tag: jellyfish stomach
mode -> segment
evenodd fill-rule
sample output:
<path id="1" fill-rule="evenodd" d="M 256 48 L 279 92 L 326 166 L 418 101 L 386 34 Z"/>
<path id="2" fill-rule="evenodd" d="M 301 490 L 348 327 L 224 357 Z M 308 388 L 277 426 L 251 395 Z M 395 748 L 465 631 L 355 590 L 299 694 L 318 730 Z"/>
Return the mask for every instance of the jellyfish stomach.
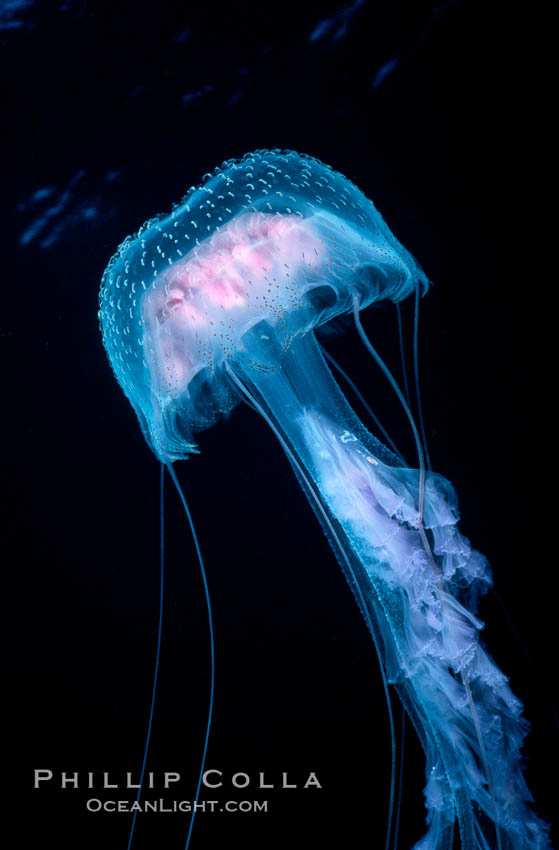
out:
<path id="1" fill-rule="evenodd" d="M 458 531 L 455 496 L 450 484 L 440 476 L 428 474 L 422 516 L 417 509 L 419 472 L 393 464 L 392 454 L 368 433 L 350 408 L 318 352 L 311 333 L 296 341 L 277 369 L 264 372 L 237 371 L 237 379 L 278 436 L 339 561 L 377 645 L 390 682 L 394 685 L 419 735 L 426 757 L 426 799 L 428 831 L 416 846 L 417 850 L 451 850 L 455 824 L 458 820 L 463 850 L 515 850 L 548 847 L 545 827 L 529 809 L 530 795 L 521 772 L 519 751 L 526 729 L 521 717 L 522 706 L 509 689 L 506 679 L 478 642 L 482 623 L 475 615 L 475 600 L 491 581 L 486 561 Z M 426 553 L 425 534 L 429 535 L 431 551 Z M 492 777 L 487 776 L 486 764 L 492 766 Z"/>

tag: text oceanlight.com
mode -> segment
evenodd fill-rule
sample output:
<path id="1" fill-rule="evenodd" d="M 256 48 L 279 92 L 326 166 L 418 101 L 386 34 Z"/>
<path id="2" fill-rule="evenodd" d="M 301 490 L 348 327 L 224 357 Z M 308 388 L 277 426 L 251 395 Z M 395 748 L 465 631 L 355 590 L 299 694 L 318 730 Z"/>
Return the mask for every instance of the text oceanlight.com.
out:
<path id="1" fill-rule="evenodd" d="M 207 800 L 194 802 L 187 800 L 147 800 L 143 801 L 111 800 L 104 801 L 94 798 L 87 801 L 86 807 L 89 812 L 128 813 L 136 812 L 141 813 L 187 813 L 191 812 L 212 813 L 217 812 L 264 813 L 268 811 L 268 800 L 254 801 L 223 801 Z"/>

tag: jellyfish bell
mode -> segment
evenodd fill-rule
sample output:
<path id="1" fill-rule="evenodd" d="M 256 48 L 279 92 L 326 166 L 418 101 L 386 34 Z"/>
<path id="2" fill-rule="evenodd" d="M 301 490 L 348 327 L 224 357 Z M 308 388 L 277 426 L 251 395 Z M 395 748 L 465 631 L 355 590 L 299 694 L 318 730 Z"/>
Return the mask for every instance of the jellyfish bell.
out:
<path id="1" fill-rule="evenodd" d="M 225 163 L 202 186 L 190 192 L 170 215 L 149 221 L 134 238 L 127 239 L 110 262 L 103 279 L 100 315 L 103 339 L 117 378 L 135 409 L 148 441 L 160 459 L 176 460 L 196 451 L 194 433 L 210 426 L 219 415 L 227 414 L 240 400 L 225 372 L 224 363 L 270 368 L 270 357 L 262 348 L 256 356 L 254 328 L 264 324 L 277 352 L 287 352 L 296 339 L 352 308 L 355 297 L 362 308 L 379 299 L 401 300 L 413 291 L 418 280 L 423 290 L 428 282 L 416 263 L 391 233 L 371 201 L 346 178 L 315 159 L 292 152 L 262 151 Z"/>
<path id="2" fill-rule="evenodd" d="M 392 722 L 388 685 L 392 683 L 420 737 L 426 759 L 427 833 L 417 846 L 423 850 L 449 850 L 457 823 L 465 850 L 543 850 L 549 846 L 546 827 L 532 811 L 518 753 L 526 730 L 520 701 L 512 694 L 505 678 L 480 643 L 476 599 L 492 582 L 488 565 L 459 532 L 455 492 L 447 480 L 425 471 L 418 431 L 402 397 L 418 443 L 419 470 L 410 469 L 366 429 L 350 407 L 328 367 L 316 339 L 315 330 L 343 313 L 353 312 L 365 345 L 376 356 L 359 323 L 358 311 L 380 300 L 396 301 L 425 291 L 429 282 L 413 258 L 393 236 L 371 201 L 349 180 L 313 158 L 290 151 L 260 151 L 226 163 L 165 216 L 148 222 L 134 238 L 125 240 L 105 271 L 100 299 L 100 318 L 104 343 L 117 378 L 136 411 L 148 443 L 165 465 L 197 451 L 193 436 L 245 400 L 266 420 L 281 444 L 333 548 L 371 633 L 380 661 L 391 726 Z M 394 768 L 385 847 L 393 834 Z"/>

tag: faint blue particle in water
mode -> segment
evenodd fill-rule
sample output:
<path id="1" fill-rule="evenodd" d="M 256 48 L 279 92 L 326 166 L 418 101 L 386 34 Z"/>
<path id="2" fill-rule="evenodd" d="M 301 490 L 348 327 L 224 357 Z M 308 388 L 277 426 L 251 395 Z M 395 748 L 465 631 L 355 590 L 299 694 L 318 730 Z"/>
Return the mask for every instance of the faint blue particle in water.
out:
<path id="1" fill-rule="evenodd" d="M 87 195 L 79 190 L 76 186 L 86 174 L 86 170 L 80 169 L 67 182 L 65 188 L 43 186 L 33 191 L 17 205 L 18 212 L 31 214 L 19 238 L 20 246 L 27 246 L 33 243 L 44 249 L 49 248 L 68 234 L 83 227 L 84 222 L 100 221 L 101 214 L 106 218 L 115 215 L 115 209 L 110 209 L 101 194 Z M 116 179 L 121 172 L 115 170 L 107 173 L 102 180 L 109 181 Z"/>
<path id="2" fill-rule="evenodd" d="M 97 198 L 97 205 L 92 202 L 81 204 L 75 209 L 60 218 L 46 234 L 39 244 L 42 249 L 50 248 L 62 238 L 67 235 L 73 230 L 79 229 L 83 224 L 84 221 L 90 222 L 100 219 L 99 202 Z M 106 210 L 103 214 L 106 219 L 114 214 L 114 210 Z"/>
<path id="3" fill-rule="evenodd" d="M 140 83 L 130 89 L 128 93 L 128 98 L 135 98 L 144 93 L 147 88 L 146 84 Z"/>
<path id="4" fill-rule="evenodd" d="M 230 96 L 228 100 L 224 104 L 225 108 L 230 108 L 236 105 L 245 98 L 245 93 L 241 91 L 237 91 Z"/>
<path id="5" fill-rule="evenodd" d="M 41 201 L 44 200 L 52 195 L 54 191 L 54 187 L 42 187 L 36 190 L 25 200 L 18 203 L 16 209 L 19 211 L 24 211 L 30 207 L 35 206 Z"/>
<path id="6" fill-rule="evenodd" d="M 85 175 L 87 170 L 83 169 L 79 169 L 76 173 L 70 180 L 68 184 L 69 186 L 73 186 L 77 184 Z"/>
<path id="7" fill-rule="evenodd" d="M 39 189 L 33 193 L 31 201 L 35 202 L 41 200 L 50 196 L 54 191 L 52 187 L 44 187 Z"/>
<path id="8" fill-rule="evenodd" d="M 59 216 L 66 207 L 72 196 L 70 192 L 64 191 L 59 197 L 56 203 L 45 211 L 32 222 L 28 226 L 20 237 L 20 244 L 23 246 L 28 244 L 40 234 L 45 228 L 55 217 Z"/>
<path id="9" fill-rule="evenodd" d="M 394 56 L 378 69 L 372 82 L 372 87 L 377 88 L 383 83 L 387 76 L 393 72 L 400 62 L 400 56 Z"/>
<path id="10" fill-rule="evenodd" d="M 207 84 L 197 90 L 185 93 L 181 98 L 181 104 L 183 107 L 188 105 L 192 102 L 201 98 L 205 95 L 210 94 L 213 90 L 213 85 Z"/>
<path id="11" fill-rule="evenodd" d="M 364 4 L 364 0 L 355 0 L 355 2 L 349 6 L 344 6 L 330 18 L 324 19 L 318 23 L 309 35 L 309 42 L 314 43 L 327 38 L 329 45 L 335 44 L 346 36 L 352 18 L 359 8 Z"/>
<path id="12" fill-rule="evenodd" d="M 45 239 L 40 242 L 40 247 L 44 249 L 51 247 L 57 242 L 60 234 L 60 230 L 58 228 L 48 235 Z"/>
<path id="13" fill-rule="evenodd" d="M 178 45 L 186 43 L 190 38 L 191 33 L 189 29 L 185 29 L 174 36 L 172 40 L 174 43 Z"/>

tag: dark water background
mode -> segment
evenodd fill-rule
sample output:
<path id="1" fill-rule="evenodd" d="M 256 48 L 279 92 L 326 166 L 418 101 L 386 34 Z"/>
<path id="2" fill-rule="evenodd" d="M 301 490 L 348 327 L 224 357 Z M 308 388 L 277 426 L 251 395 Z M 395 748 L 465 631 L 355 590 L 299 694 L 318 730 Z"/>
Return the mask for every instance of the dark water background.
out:
<path id="1" fill-rule="evenodd" d="M 4 50 L 4 171 L 8 202 L 4 228 L 5 422 L 4 462 L 8 473 L 5 577 L 18 583 L 6 597 L 7 653 L 21 675 L 7 693 L 16 697 L 17 721 L 4 731 L 19 753 L 16 801 L 22 804 L 17 847 L 126 848 L 130 816 L 85 813 L 87 798 L 126 799 L 126 791 L 32 790 L 33 768 L 82 773 L 108 771 L 119 779 L 140 767 L 151 688 L 158 601 L 158 468 L 107 363 L 97 326 L 97 295 L 102 271 L 120 241 L 153 214 L 165 210 L 216 164 L 259 147 L 288 147 L 315 155 L 353 179 L 371 198 L 435 284 L 421 306 L 420 353 L 425 420 L 434 468 L 452 480 L 460 497 L 463 531 L 492 562 L 497 588 L 524 643 L 520 645 L 493 597 L 482 602 L 486 642 L 522 700 L 534 728 L 527 741 L 527 775 L 543 817 L 554 812 L 553 718 L 546 692 L 554 689 L 556 609 L 554 591 L 556 509 L 552 494 L 554 455 L 548 403 L 551 370 L 544 324 L 552 287 L 552 252 L 539 237 L 537 190 L 546 193 L 540 162 L 541 114 L 533 98 L 541 83 L 533 69 L 524 14 L 484 3 L 327 2 L 239 3 L 38 2 L 14 0 L 0 4 L 0 35 Z M 207 764 L 229 776 L 238 771 L 301 783 L 316 770 L 322 791 L 223 791 L 218 799 L 270 799 L 269 814 L 198 815 L 192 848 L 383 847 L 389 777 L 389 727 L 374 649 L 340 570 L 274 438 L 252 412 L 244 408 L 200 437 L 201 455 L 178 467 L 205 555 L 214 611 L 217 664 L 215 717 Z M 167 572 L 160 680 L 148 770 L 181 772 L 183 782 L 169 798 L 193 799 L 207 707 L 208 635 L 202 588 L 191 540 L 177 498 L 167 488 Z M 389 389 L 350 328 L 327 345 L 352 375 L 403 450 L 414 455 L 407 424 Z M 410 848 L 423 830 L 423 756 L 408 729 L 400 848 Z M 189 816 L 164 814 L 139 817 L 134 848 L 183 848 Z M 384 308 L 364 315 L 364 324 L 381 353 L 399 376 L 395 312 Z M 410 344 L 412 304 L 402 308 Z"/>

